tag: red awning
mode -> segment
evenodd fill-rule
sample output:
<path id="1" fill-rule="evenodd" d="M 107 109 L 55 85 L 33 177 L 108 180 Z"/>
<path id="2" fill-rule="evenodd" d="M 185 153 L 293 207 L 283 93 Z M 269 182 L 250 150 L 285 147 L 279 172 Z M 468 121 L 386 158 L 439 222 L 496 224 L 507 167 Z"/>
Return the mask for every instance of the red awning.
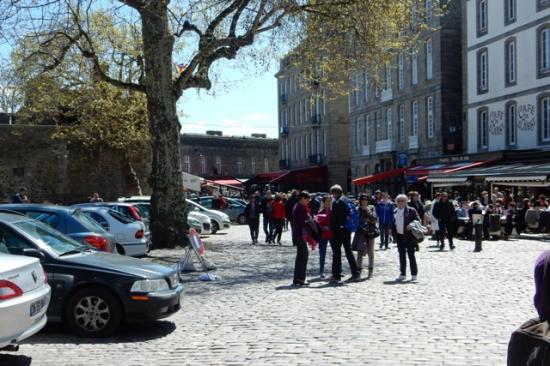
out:
<path id="1" fill-rule="evenodd" d="M 215 184 L 217 184 L 225 186 L 233 186 L 238 187 L 242 186 L 242 182 L 236 179 L 221 179 L 219 180 L 212 180 L 211 182 Z"/>
<path id="2" fill-rule="evenodd" d="M 286 185 L 291 184 L 302 184 L 306 183 L 311 184 L 322 184 L 326 182 L 328 170 L 327 166 L 319 166 L 315 167 L 307 168 L 291 170 L 280 176 L 273 179 L 270 184 Z"/>
<path id="3" fill-rule="evenodd" d="M 440 174 L 451 173 L 459 171 L 476 167 L 485 164 L 489 163 L 491 161 L 478 161 L 474 162 L 470 161 L 464 161 L 460 162 L 454 162 L 444 163 L 428 164 L 413 166 L 408 168 L 406 174 L 409 176 L 426 176 L 432 174 Z"/>
<path id="4" fill-rule="evenodd" d="M 273 180 L 287 173 L 287 171 L 280 171 L 276 172 L 272 172 L 262 173 L 256 175 L 245 182 L 245 185 L 249 186 L 255 184 L 259 185 L 264 184 L 268 184 Z"/>
<path id="5" fill-rule="evenodd" d="M 353 180 L 353 183 L 357 186 L 365 185 L 368 184 L 383 180 L 389 179 L 397 176 L 401 174 L 407 170 L 406 168 L 399 168 L 395 169 L 380 173 L 372 175 L 371 175 Z"/>

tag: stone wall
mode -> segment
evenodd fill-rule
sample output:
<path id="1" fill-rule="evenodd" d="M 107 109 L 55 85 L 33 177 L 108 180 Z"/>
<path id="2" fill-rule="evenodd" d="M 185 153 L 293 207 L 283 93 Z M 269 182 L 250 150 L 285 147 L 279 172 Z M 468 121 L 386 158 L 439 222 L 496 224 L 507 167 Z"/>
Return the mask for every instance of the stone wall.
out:
<path id="1" fill-rule="evenodd" d="M 98 192 L 105 200 L 113 200 L 120 196 L 136 192 L 129 192 L 127 181 L 129 170 L 126 158 L 119 152 L 98 147 L 95 151 L 83 150 L 76 146 L 69 146 L 65 143 L 53 140 L 51 136 L 55 130 L 55 126 L 0 125 L 0 202 L 10 201 L 12 195 L 18 191 L 19 187 L 24 186 L 29 189 L 29 198 L 34 202 L 47 202 L 67 204 L 86 201 L 92 192 Z M 133 167 L 140 182 L 144 194 L 150 193 L 146 178 L 150 165 L 149 153 L 145 151 L 131 158 Z"/>

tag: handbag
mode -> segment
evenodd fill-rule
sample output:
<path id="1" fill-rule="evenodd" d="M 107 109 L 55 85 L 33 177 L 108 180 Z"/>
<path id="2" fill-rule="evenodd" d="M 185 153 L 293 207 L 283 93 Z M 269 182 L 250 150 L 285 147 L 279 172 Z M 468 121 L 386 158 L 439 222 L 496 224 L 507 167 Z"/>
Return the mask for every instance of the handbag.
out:
<path id="1" fill-rule="evenodd" d="M 508 346 L 507 365 L 510 366 L 522 365 L 531 366 L 541 366 L 550 365 L 550 294 L 549 290 L 550 282 L 550 270 L 549 265 L 550 259 L 550 255 L 547 255 L 544 266 L 543 277 L 541 285 L 541 298 L 543 313 L 542 317 L 529 320 L 512 333 Z"/>
<path id="2" fill-rule="evenodd" d="M 367 222 L 360 225 L 360 229 L 363 233 L 366 238 L 368 239 L 372 239 L 376 238 L 380 235 L 380 231 L 376 224 L 370 223 Z"/>

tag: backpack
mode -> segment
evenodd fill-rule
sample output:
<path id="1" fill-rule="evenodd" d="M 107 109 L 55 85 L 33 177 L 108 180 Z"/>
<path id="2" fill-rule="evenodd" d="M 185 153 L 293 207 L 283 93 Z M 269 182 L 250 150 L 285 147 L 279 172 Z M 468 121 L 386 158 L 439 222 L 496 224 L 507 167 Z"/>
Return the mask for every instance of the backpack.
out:
<path id="1" fill-rule="evenodd" d="M 356 206 L 351 202 L 349 201 L 344 202 L 347 206 L 347 213 L 346 220 L 344 226 L 345 229 L 350 232 L 355 232 L 358 230 L 360 223 L 360 218 L 359 213 Z"/>

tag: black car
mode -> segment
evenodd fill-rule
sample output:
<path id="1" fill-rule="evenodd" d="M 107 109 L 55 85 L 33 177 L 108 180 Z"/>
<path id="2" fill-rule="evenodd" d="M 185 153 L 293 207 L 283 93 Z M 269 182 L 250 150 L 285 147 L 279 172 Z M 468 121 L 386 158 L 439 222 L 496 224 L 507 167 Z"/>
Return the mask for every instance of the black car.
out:
<path id="1" fill-rule="evenodd" d="M 96 251 L 93 247 L 78 242 L 62 234 L 49 226 L 25 216 L 0 212 L 0 252 L 19 255 L 26 255 L 40 258 L 48 277 L 48 282 L 52 289 L 51 301 L 47 313 L 49 321 L 63 321 L 80 336 L 99 337 L 106 336 L 112 333 L 124 322 L 144 321 L 165 318 L 178 311 L 181 307 L 180 300 L 183 290 L 176 270 L 147 261 L 109 253 Z"/>
<path id="2" fill-rule="evenodd" d="M 0 211 L 13 211 L 21 213 L 48 225 L 77 241 L 91 245 L 100 251 L 115 252 L 115 239 L 113 235 L 109 233 L 96 222 L 90 218 L 79 209 L 75 208 L 53 205 L 31 204 L 1 204 Z"/>

